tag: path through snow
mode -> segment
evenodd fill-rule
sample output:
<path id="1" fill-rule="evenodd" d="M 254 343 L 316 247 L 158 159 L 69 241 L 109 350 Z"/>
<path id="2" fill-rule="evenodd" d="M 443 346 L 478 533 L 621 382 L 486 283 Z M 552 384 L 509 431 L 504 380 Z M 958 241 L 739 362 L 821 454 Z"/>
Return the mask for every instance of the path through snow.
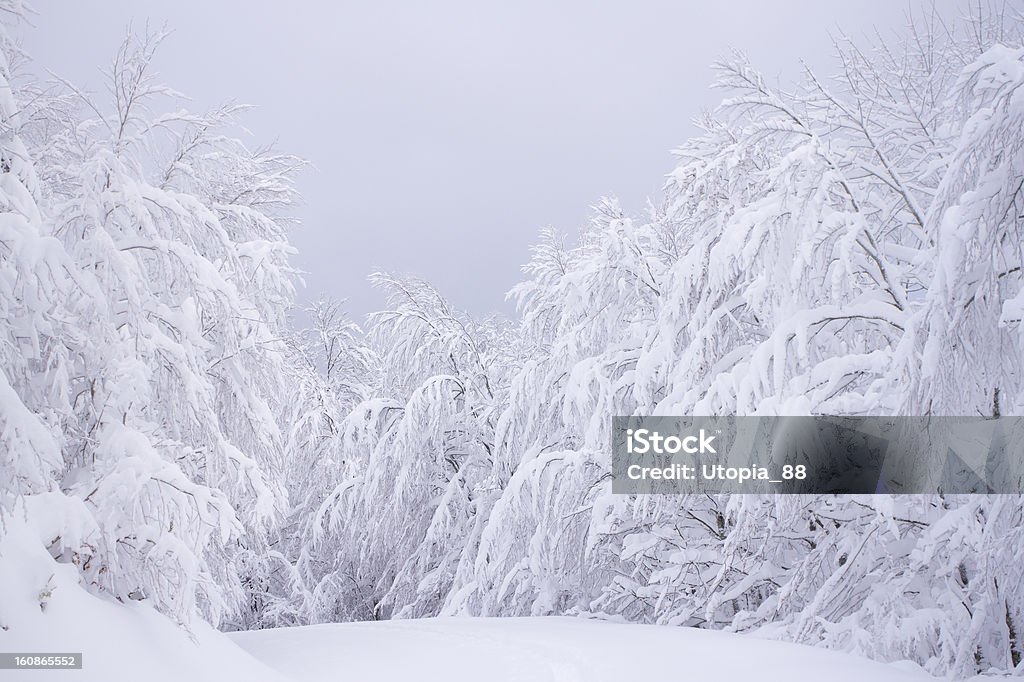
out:
<path id="1" fill-rule="evenodd" d="M 895 682 L 933 679 L 911 664 L 883 665 L 868 660 L 821 649 L 726 633 L 689 629 L 600 622 L 571 618 L 445 618 L 337 624 L 234 633 L 231 637 L 258 659 L 298 682 L 344 681 L 363 682 L 480 682 L 626 682 L 630 680 L 661 681 L 787 682 L 827 680 L 831 682 Z"/>

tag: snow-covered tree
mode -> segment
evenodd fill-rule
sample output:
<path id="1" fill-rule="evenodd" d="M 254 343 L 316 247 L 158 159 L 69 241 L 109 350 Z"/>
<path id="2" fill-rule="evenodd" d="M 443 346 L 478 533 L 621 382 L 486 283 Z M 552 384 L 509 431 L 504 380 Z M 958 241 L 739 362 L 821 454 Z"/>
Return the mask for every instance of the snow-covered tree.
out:
<path id="1" fill-rule="evenodd" d="M 23 140 L 23 118 L 19 98 L 13 87 L 9 58 L 16 50 L 5 30 L 0 32 L 0 331 L 0 472 L 0 510 L 11 510 L 15 496 L 56 490 L 63 466 L 60 431 L 67 411 L 68 372 L 82 340 L 67 319 L 67 310 L 86 310 L 89 302 L 78 285 L 71 262 L 61 245 L 48 234 L 38 203 L 41 191 L 34 163 Z M 20 2 L 5 2 L 0 8 L 5 21 L 18 18 L 25 12 Z"/>
<path id="2" fill-rule="evenodd" d="M 731 93 L 715 116 L 702 122 L 705 134 L 681 147 L 662 205 L 640 223 L 606 202 L 573 249 L 545 236 L 516 291 L 522 307 L 523 336 L 537 348 L 511 378 L 508 403 L 499 421 L 498 456 L 512 473 L 484 528 L 479 554 L 456 583 L 445 609 L 472 613 L 513 614 L 595 611 L 645 621 L 747 630 L 765 627 L 777 635 L 842 648 L 885 659 L 912 658 L 938 674 L 1014 669 L 1020 664 L 1017 560 L 1020 499 L 845 497 L 612 496 L 608 482 L 609 414 L 1015 414 L 1019 409 L 1021 242 L 1019 119 L 1020 17 L 997 13 L 973 18 L 952 32 L 934 14 L 914 21 L 907 42 L 861 48 L 844 38 L 836 43 L 841 72 L 827 81 L 810 72 L 791 92 L 772 88 L 740 54 L 719 65 L 721 86 Z"/>
<path id="3" fill-rule="evenodd" d="M 145 599 L 184 624 L 198 612 L 213 620 L 242 603 L 245 550 L 262 544 L 284 510 L 283 437 L 277 421 L 283 395 L 285 317 L 292 295 L 287 208 L 294 198 L 291 178 L 301 161 L 271 152 L 252 153 L 225 133 L 237 108 L 229 107 L 204 116 L 153 112 L 176 94 L 156 84 L 151 67 L 160 36 L 127 37 L 107 74 L 109 106 L 70 86 L 59 107 L 34 113 L 35 147 L 42 170 L 33 175 L 29 150 L 19 141 L 15 99 L 5 90 L 8 134 L 4 162 L 9 217 L 4 264 L 9 324 L 4 363 L 11 428 L 3 428 L 20 472 L 14 493 L 60 490 L 74 502 L 81 532 L 63 533 L 58 521 L 49 542 L 52 555 L 78 564 L 87 585 L 120 599 Z"/>
<path id="4" fill-rule="evenodd" d="M 318 548 L 329 541 L 344 548 L 343 561 L 330 575 L 335 595 L 350 594 L 351 598 L 340 600 L 333 609 L 349 617 L 380 618 L 397 609 L 403 615 L 423 615 L 435 612 L 450 588 L 457 560 L 479 513 L 479 489 L 489 487 L 493 447 L 494 411 L 499 398 L 493 388 L 503 360 L 501 354 L 502 328 L 498 323 L 481 324 L 454 310 L 432 287 L 419 280 L 380 274 L 373 279 L 387 294 L 391 309 L 371 316 L 367 338 L 380 366 L 374 396 L 357 404 L 339 425 L 341 440 L 340 456 L 348 472 L 322 504 L 314 518 L 313 538 Z"/>

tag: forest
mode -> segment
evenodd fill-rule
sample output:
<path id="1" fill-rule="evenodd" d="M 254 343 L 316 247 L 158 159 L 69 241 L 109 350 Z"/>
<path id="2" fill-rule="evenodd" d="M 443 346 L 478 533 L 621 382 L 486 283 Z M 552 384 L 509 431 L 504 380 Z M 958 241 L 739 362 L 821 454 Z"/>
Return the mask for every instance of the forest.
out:
<path id="1" fill-rule="evenodd" d="M 17 76 L 27 57 L 5 36 L 0 63 L 0 528 L 25 527 L 56 564 L 73 566 L 84 589 L 115 602 L 144 601 L 184 630 L 204 621 L 229 632 L 308 624 L 449 616 L 569 616 L 748 633 L 849 652 L 881 661 L 913 660 L 934 676 L 1024 673 L 1024 498 L 1018 495 L 628 495 L 612 493 L 608 447 L 612 415 L 1022 415 L 1024 400 L 1024 14 L 1011 5 L 975 11 L 956 23 L 925 11 L 911 17 L 901 40 L 835 40 L 834 74 L 805 71 L 799 82 L 774 86 L 739 51 L 714 66 L 723 102 L 700 120 L 701 133 L 677 147 L 661 196 L 634 212 L 609 199 L 596 203 L 590 223 L 571 233 L 541 231 L 511 297 L 517 313 L 479 318 L 458 311 L 426 280 L 392 272 L 367 273 L 388 303 L 364 320 L 352 320 L 339 300 L 323 300 L 300 312 L 290 236 L 304 160 L 273 148 L 251 148 L 236 135 L 245 105 L 192 113 L 152 68 L 164 33 L 131 33 L 111 57 L 104 93 L 88 94 L 70 82 L 31 82 Z M 20 0 L 2 0 L 8 34 L 23 10 Z M 18 627 L 0 603 L 2 629 Z"/>

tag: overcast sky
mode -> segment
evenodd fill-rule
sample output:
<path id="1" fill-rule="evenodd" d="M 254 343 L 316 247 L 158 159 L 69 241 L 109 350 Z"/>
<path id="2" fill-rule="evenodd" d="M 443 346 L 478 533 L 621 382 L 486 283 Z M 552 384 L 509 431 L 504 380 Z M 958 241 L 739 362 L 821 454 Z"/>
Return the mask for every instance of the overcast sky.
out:
<path id="1" fill-rule="evenodd" d="M 190 96 L 197 110 L 231 99 L 258 105 L 245 119 L 256 144 L 277 140 L 279 148 L 308 158 L 315 167 L 301 178 L 303 226 L 293 238 L 308 287 L 299 294 L 305 302 L 323 293 L 347 299 L 357 317 L 381 305 L 364 278 L 375 268 L 420 275 L 432 281 L 455 305 L 475 313 L 509 309 L 503 295 L 516 281 L 539 229 L 551 224 L 573 235 L 602 195 L 618 196 L 628 213 L 641 213 L 646 197 L 656 197 L 672 162 L 669 151 L 694 133 L 690 120 L 717 101 L 708 64 L 734 47 L 743 49 L 768 76 L 785 80 L 797 76 L 800 58 L 827 71 L 836 26 L 857 37 L 877 29 L 889 35 L 904 23 L 905 0 L 582 1 L 461 1 L 269 2 L 253 0 L 36 0 L 33 24 L 18 35 L 37 64 L 91 90 L 101 90 L 100 66 L 108 64 L 129 22 L 174 28 L 156 64 L 164 82 Z"/>

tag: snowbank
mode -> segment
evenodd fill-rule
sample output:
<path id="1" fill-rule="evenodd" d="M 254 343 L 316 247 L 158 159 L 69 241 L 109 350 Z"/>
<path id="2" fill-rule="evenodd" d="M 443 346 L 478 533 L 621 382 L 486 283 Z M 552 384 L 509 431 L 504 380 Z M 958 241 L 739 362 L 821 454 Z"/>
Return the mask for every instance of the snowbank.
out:
<path id="1" fill-rule="evenodd" d="M 83 653 L 83 670 L 62 670 L 0 671 L 0 679 L 11 682 L 55 680 L 81 682 L 111 682 L 144 680 L 148 682 L 223 682 L 241 680 L 248 682 L 283 682 L 281 677 L 236 646 L 226 636 L 203 624 L 195 626 L 191 635 L 143 603 L 120 604 L 91 595 L 79 583 L 76 567 L 55 562 L 45 550 L 39 532 L 19 519 L 7 517 L 0 529 L 0 652 Z"/>

